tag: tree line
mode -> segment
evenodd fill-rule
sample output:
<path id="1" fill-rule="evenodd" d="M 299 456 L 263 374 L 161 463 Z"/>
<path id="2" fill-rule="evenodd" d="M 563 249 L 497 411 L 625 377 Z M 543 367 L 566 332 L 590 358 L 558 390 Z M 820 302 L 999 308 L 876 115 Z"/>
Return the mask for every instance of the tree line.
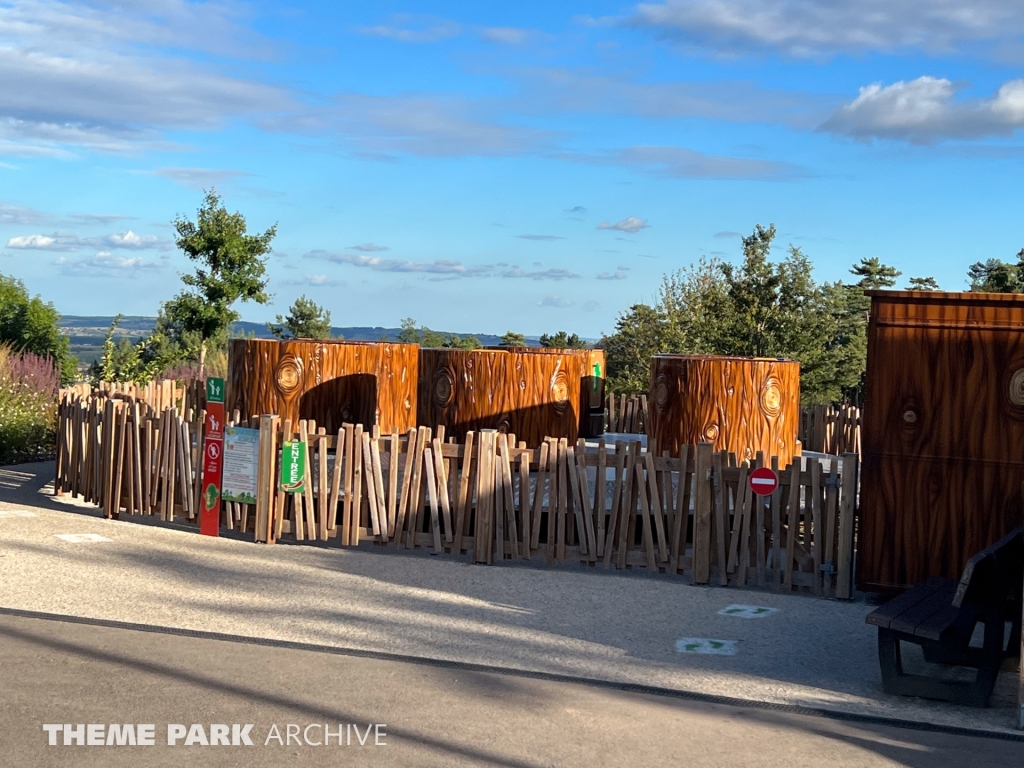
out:
<path id="1" fill-rule="evenodd" d="M 664 275 L 654 302 L 634 304 L 619 314 L 613 331 L 594 345 L 606 351 L 609 390 L 619 394 L 647 391 L 651 356 L 667 353 L 710 354 L 794 359 L 801 363 L 802 397 L 807 404 L 860 399 L 866 362 L 866 332 L 870 300 L 864 291 L 895 287 L 901 272 L 874 257 L 862 259 L 850 269 L 854 280 L 818 283 L 812 278 L 812 264 L 800 248 L 791 245 L 781 261 L 770 258 L 777 229 L 758 225 L 742 242 L 743 259 L 737 265 L 711 258 Z M 266 264 L 277 232 L 276 225 L 258 234 L 249 234 L 243 214 L 228 212 L 216 191 L 207 191 L 194 221 L 181 215 L 173 220 L 176 246 L 195 264 L 194 272 L 182 275 L 183 290 L 160 305 L 154 330 L 141 341 L 115 340 L 116 319 L 107 336 L 103 354 L 90 371 L 94 379 L 146 381 L 170 370 L 192 368 L 191 375 L 227 371 L 227 343 L 232 325 L 240 319 L 237 303 L 268 304 Z M 30 296 L 21 281 L 0 275 L 0 344 L 52 359 L 65 383 L 76 377 L 77 363 L 59 326 L 59 314 L 52 304 Z M 331 313 L 303 294 L 267 328 L 276 338 L 331 338 Z M 1024 293 L 1024 248 L 1013 263 L 994 259 L 972 264 L 967 271 L 970 291 Z M 396 340 L 431 347 L 474 349 L 482 345 L 476 336 L 437 332 L 406 317 Z M 590 345 L 574 333 L 560 331 L 539 337 L 542 347 L 586 349 Z M 910 277 L 905 289 L 922 291 L 940 290 L 933 277 Z M 509 331 L 500 339 L 503 347 L 527 346 L 525 334 Z"/>

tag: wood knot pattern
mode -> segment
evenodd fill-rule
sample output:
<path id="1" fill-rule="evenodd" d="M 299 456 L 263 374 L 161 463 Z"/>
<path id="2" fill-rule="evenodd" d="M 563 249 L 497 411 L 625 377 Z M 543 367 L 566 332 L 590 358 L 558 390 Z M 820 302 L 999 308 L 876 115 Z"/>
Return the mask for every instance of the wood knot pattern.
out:
<path id="1" fill-rule="evenodd" d="M 290 393 L 298 388 L 302 380 L 302 361 L 293 355 L 289 354 L 281 358 L 277 368 L 276 378 L 277 386 L 283 393 Z"/>
<path id="2" fill-rule="evenodd" d="M 1012 404 L 1019 407 L 1024 407 L 1024 368 L 1020 368 L 1014 372 L 1010 379 L 1009 388 L 1009 399 Z"/>
<path id="3" fill-rule="evenodd" d="M 454 381 L 455 377 L 453 373 L 450 369 L 441 369 L 436 374 L 434 378 L 433 395 L 435 404 L 441 408 L 445 408 L 449 406 L 453 400 L 455 387 Z"/>
<path id="4" fill-rule="evenodd" d="M 779 381 L 773 377 L 767 378 L 762 386 L 760 394 L 760 406 L 763 413 L 770 418 L 777 418 L 782 411 L 783 403 L 783 397 Z M 734 392 L 729 392 L 730 397 Z"/>

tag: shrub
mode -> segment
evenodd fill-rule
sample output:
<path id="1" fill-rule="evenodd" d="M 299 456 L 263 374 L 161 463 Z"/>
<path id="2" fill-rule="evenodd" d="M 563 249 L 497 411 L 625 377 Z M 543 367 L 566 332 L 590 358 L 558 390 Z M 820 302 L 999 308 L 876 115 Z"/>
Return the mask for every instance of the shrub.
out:
<path id="1" fill-rule="evenodd" d="M 0 464 L 10 463 L 53 452 L 55 443 L 56 423 L 56 403 L 60 382 L 60 375 L 52 360 L 30 352 L 16 353 L 8 346 L 0 345 Z"/>

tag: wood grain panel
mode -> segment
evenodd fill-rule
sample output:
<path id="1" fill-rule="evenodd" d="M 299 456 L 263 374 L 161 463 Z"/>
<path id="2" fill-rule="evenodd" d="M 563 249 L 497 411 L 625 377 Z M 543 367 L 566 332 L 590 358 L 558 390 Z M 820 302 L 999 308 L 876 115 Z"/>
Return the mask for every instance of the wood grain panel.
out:
<path id="1" fill-rule="evenodd" d="M 958 577 L 968 558 L 1000 538 L 1024 519 L 1024 297 L 1002 294 L 873 292 L 868 337 L 868 360 L 863 429 L 863 466 L 856 583 L 863 589 L 900 589 L 933 577 Z"/>
<path id="2" fill-rule="evenodd" d="M 367 429 L 377 424 L 383 432 L 405 432 L 415 424 L 418 371 L 418 344 L 330 341 L 284 341 L 243 339 L 230 341 L 227 404 L 228 412 L 237 407 L 246 418 L 272 412 L 295 423 L 300 419 L 313 419 L 333 434 L 344 422 L 363 424 Z"/>
<path id="3" fill-rule="evenodd" d="M 649 401 L 650 417 L 649 436 L 655 440 L 658 451 L 667 450 L 675 456 L 683 445 L 711 442 L 715 451 L 724 450 L 736 454 L 740 461 L 753 459 L 760 450 L 767 456 L 777 456 L 783 467 L 790 462 L 796 450 L 796 436 L 799 425 L 799 363 L 780 360 L 711 356 L 660 355 L 652 359 Z"/>
<path id="4" fill-rule="evenodd" d="M 418 419 L 421 425 L 434 427 L 444 424 L 447 434 L 461 441 L 468 430 L 493 429 L 514 434 L 532 448 L 540 445 L 545 437 L 563 437 L 574 441 L 580 435 L 591 431 L 590 403 L 594 369 L 590 361 L 594 351 L 517 348 L 492 348 L 476 350 L 421 349 L 419 366 Z M 601 351 L 599 390 L 603 392 L 604 365 Z"/>

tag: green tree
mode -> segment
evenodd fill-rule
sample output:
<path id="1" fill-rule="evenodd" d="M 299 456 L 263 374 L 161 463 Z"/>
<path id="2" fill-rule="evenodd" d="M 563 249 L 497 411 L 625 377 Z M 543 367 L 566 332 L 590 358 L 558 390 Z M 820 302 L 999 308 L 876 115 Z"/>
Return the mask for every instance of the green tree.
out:
<path id="1" fill-rule="evenodd" d="M 331 317 L 329 312 L 302 294 L 291 306 L 286 317 L 277 314 L 277 324 L 267 323 L 268 330 L 277 338 L 327 339 L 331 338 Z"/>
<path id="2" fill-rule="evenodd" d="M 416 343 L 425 348 L 439 348 L 476 349 L 482 346 L 478 338 L 472 335 L 462 336 L 456 334 L 434 331 L 424 325 L 417 327 L 416 322 L 413 318 L 406 318 L 401 321 L 401 328 L 395 340 L 402 343 Z"/>
<path id="3" fill-rule="evenodd" d="M 542 334 L 539 339 L 542 347 L 561 349 L 586 349 L 590 346 L 576 334 L 569 334 L 565 331 L 559 331 L 553 335 Z"/>
<path id="4" fill-rule="evenodd" d="M 1019 262 L 1015 264 L 1009 263 L 993 258 L 983 262 L 977 262 L 971 265 L 968 270 L 968 276 L 970 283 L 970 292 L 1017 293 L 1024 291 L 1024 274 L 1022 274 L 1022 262 L 1024 262 L 1024 249 L 1018 255 Z"/>
<path id="5" fill-rule="evenodd" d="M 77 376 L 77 361 L 70 351 L 69 338 L 61 332 L 59 324 L 60 315 L 51 303 L 43 301 L 39 296 L 31 297 L 21 280 L 0 274 L 0 344 L 6 344 L 17 353 L 28 352 L 53 360 L 64 384 L 71 383 Z"/>
<path id="6" fill-rule="evenodd" d="M 208 347 L 212 341 L 223 345 L 226 341 L 228 328 L 241 317 L 233 308 L 237 301 L 267 304 L 270 298 L 266 292 L 266 258 L 276 233 L 276 225 L 257 235 L 248 235 L 245 217 L 238 213 L 229 213 L 214 190 L 206 192 L 195 223 L 181 215 L 172 222 L 177 234 L 175 243 L 189 259 L 199 264 L 194 273 L 181 276 L 187 288 L 162 306 L 163 326 L 157 330 L 189 355 L 198 357 L 201 376 L 204 369 Z"/>
<path id="7" fill-rule="evenodd" d="M 614 334 L 602 338 L 599 347 L 605 349 L 607 369 L 607 385 L 610 391 L 617 393 L 635 394 L 648 391 L 650 384 L 650 361 L 653 356 L 666 353 L 686 351 L 682 335 L 663 309 L 640 303 L 632 306 L 617 318 Z"/>
<path id="8" fill-rule="evenodd" d="M 502 336 L 500 340 L 500 345 L 506 347 L 523 347 L 527 346 L 526 338 L 524 334 L 517 333 L 509 331 Z"/>
<path id="9" fill-rule="evenodd" d="M 893 287 L 902 272 L 893 267 L 882 264 L 878 257 L 861 258 L 860 263 L 853 266 L 850 271 L 856 276 L 861 278 L 857 283 L 863 290 L 875 290 Z"/>
<path id="10" fill-rule="evenodd" d="M 940 291 L 941 289 L 934 277 L 928 277 L 914 277 L 910 278 L 906 290 L 929 292 Z"/>

